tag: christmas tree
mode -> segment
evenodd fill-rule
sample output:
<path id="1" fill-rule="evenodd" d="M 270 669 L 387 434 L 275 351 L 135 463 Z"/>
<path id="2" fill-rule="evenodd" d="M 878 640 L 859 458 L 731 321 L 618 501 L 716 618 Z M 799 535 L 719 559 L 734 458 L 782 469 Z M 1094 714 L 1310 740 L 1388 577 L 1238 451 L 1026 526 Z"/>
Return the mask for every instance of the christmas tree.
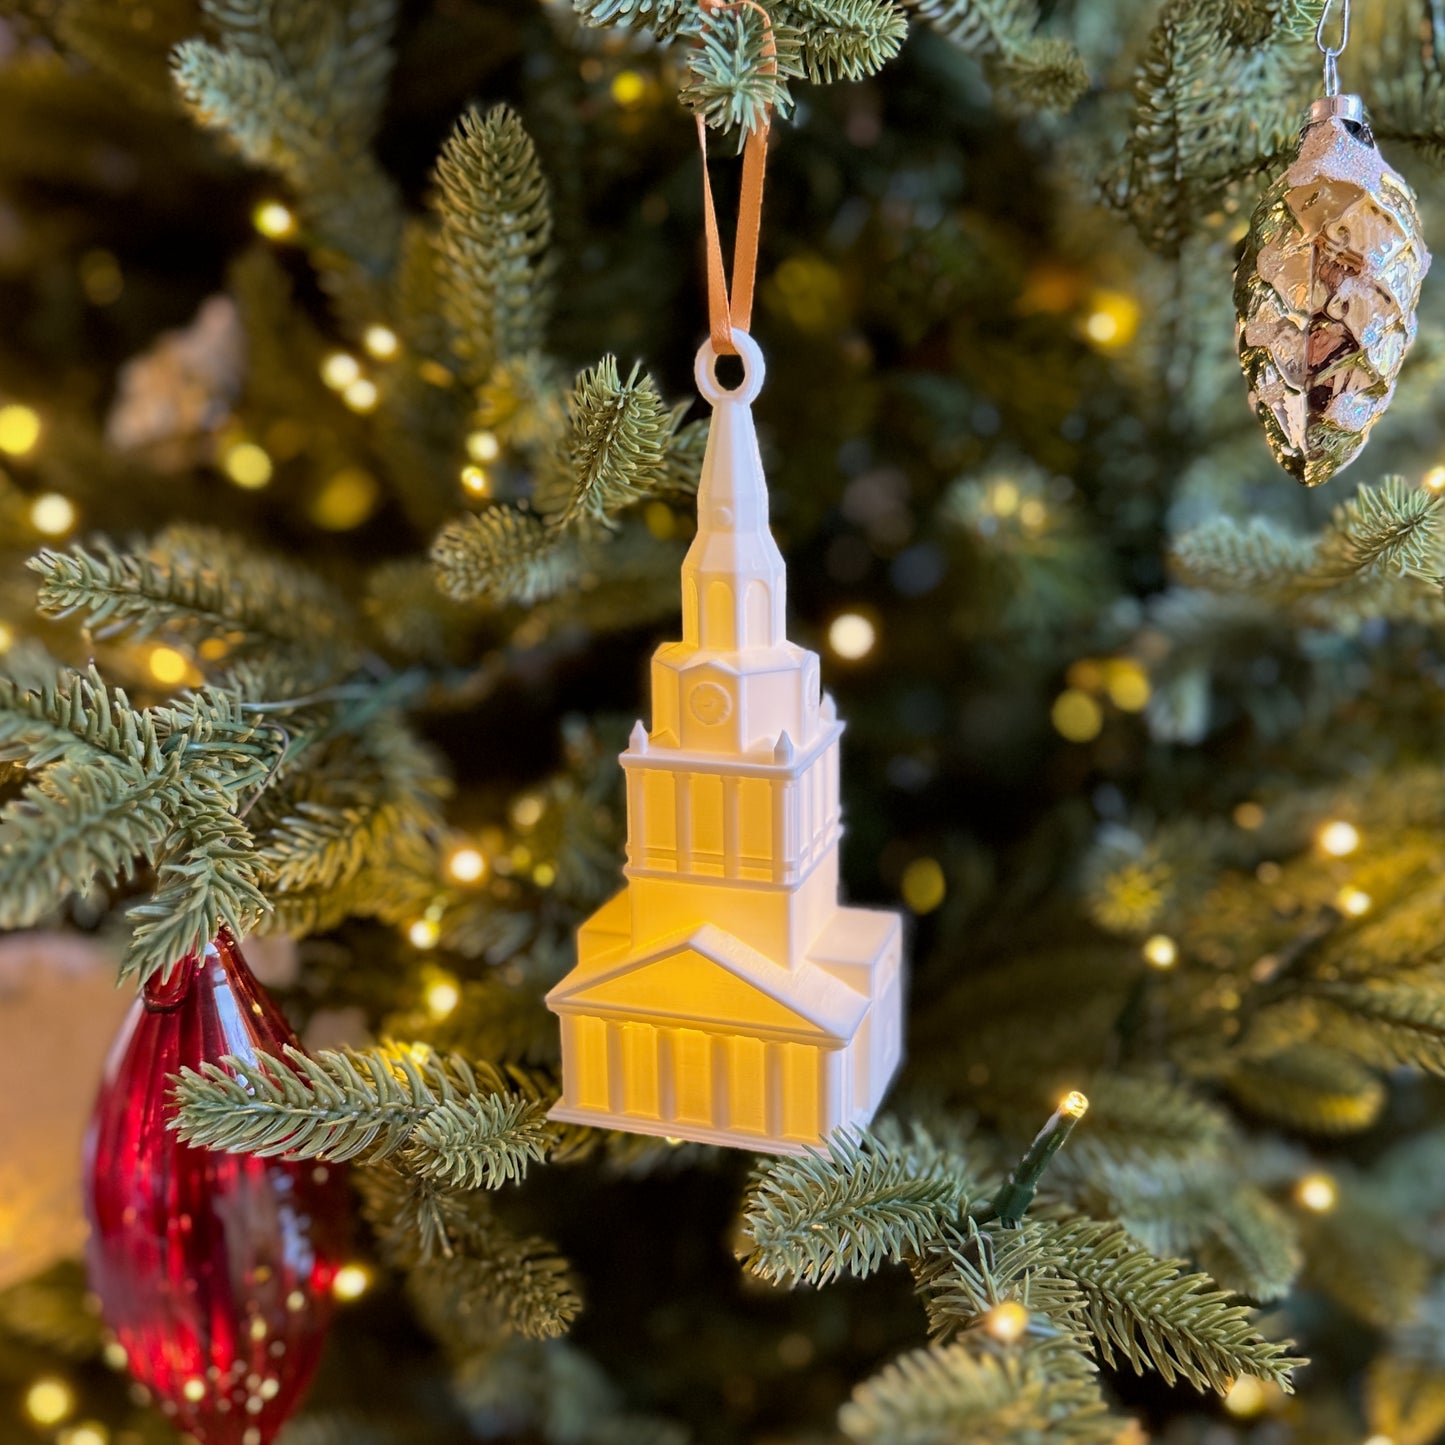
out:
<path id="1" fill-rule="evenodd" d="M 1234 272 L 1257 200 L 1288 164 L 1319 80 L 1321 0 L 799 0 L 718 8 L 655 0 L 0 0 L 0 1053 L 10 1059 L 0 1193 L 0 1440 L 65 1445 L 161 1445 L 179 1438 L 95 1312 L 73 1234 L 25 1191 L 88 1109 L 116 1009 L 75 981 L 85 935 L 132 996 L 225 933 L 270 959 L 269 984 L 308 1049 L 161 1078 L 180 1137 L 219 1155 L 348 1165 L 357 1214 L 326 1359 L 281 1445 L 718 1442 L 1426 1445 L 1445 1436 L 1444 773 L 1434 736 L 1445 666 L 1445 431 L 1430 398 L 1445 361 L 1445 300 L 1429 279 L 1396 394 L 1359 461 L 1323 489 L 1302 489 L 1272 460 L 1235 357 Z M 843 875 L 853 900 L 908 915 L 907 1059 L 879 1117 L 805 1154 L 774 1157 L 555 1122 L 560 1041 L 543 997 L 576 962 L 576 928 L 617 890 L 627 822 L 619 754 L 647 705 L 646 658 L 676 619 L 708 424 L 690 370 L 708 321 L 696 115 L 707 125 L 726 232 L 742 140 L 774 117 L 753 333 L 769 359 L 757 412 L 795 639 L 816 649 L 845 720 Z M 1418 191 L 1426 242 L 1445 224 L 1445 13 L 1435 0 L 1359 6 L 1340 68 L 1387 157 Z"/>

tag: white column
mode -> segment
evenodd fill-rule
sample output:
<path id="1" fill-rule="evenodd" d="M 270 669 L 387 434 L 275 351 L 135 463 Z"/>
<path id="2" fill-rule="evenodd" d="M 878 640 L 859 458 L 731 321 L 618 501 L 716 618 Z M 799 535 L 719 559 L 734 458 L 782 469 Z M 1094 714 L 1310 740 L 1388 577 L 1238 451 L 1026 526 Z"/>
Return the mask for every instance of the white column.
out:
<path id="1" fill-rule="evenodd" d="M 723 876 L 729 878 L 736 878 L 740 871 L 740 802 L 741 788 L 740 779 L 735 776 L 725 776 L 722 781 L 723 795 Z"/>

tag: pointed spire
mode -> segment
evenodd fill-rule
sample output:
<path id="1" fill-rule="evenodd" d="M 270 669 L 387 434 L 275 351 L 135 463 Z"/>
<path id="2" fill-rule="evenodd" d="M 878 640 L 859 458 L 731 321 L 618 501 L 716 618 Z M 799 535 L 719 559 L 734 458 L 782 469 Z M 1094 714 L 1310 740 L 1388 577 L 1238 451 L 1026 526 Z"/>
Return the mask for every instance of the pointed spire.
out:
<path id="1" fill-rule="evenodd" d="M 837 710 L 835 701 L 831 694 L 825 691 L 822 695 L 820 707 L 820 718 L 826 725 L 837 721 Z"/>
<path id="2" fill-rule="evenodd" d="M 774 750 L 774 761 L 778 763 L 790 763 L 794 761 L 796 754 L 794 745 L 787 731 L 783 730 L 780 734 Z"/>
<path id="3" fill-rule="evenodd" d="M 648 734 L 643 722 L 639 719 L 635 723 L 629 738 L 629 751 L 634 754 L 645 754 L 649 749 L 649 741 Z"/>
<path id="4" fill-rule="evenodd" d="M 684 564 L 684 638 L 696 647 L 727 652 L 782 644 L 786 582 L 784 562 L 768 527 L 768 494 L 750 405 L 762 386 L 763 364 L 760 350 L 744 332 L 734 333 L 744 368 L 744 382 L 734 390 L 721 388 L 712 372 L 717 358 L 709 341 L 698 353 L 696 376 L 700 392 L 713 408 L 698 494 L 698 530 Z M 762 601 L 750 612 L 746 598 L 760 587 Z"/>

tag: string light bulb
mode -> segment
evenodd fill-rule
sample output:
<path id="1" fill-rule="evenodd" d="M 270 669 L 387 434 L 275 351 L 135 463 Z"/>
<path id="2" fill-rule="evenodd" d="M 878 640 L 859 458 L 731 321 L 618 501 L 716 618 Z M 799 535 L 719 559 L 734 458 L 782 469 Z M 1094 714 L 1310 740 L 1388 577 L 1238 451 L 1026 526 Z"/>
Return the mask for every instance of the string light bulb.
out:
<path id="1" fill-rule="evenodd" d="M 424 996 L 427 1009 L 433 1020 L 441 1021 L 451 1015 L 459 1004 L 461 996 L 458 982 L 449 975 L 438 975 L 426 988 Z"/>
<path id="2" fill-rule="evenodd" d="M 257 232 L 268 239 L 277 241 L 289 239 L 296 234 L 297 224 L 294 214 L 285 204 L 275 199 L 267 199 L 257 204 L 252 213 L 252 223 Z"/>
<path id="3" fill-rule="evenodd" d="M 58 493 L 42 493 L 32 501 L 29 511 L 30 524 L 43 535 L 57 537 L 65 535 L 74 527 L 76 520 L 76 510 L 74 504 L 66 497 Z"/>
<path id="4" fill-rule="evenodd" d="M 440 926 L 434 919 L 422 918 L 410 923 L 407 932 L 407 937 L 412 946 L 420 950 L 429 950 L 436 947 L 440 937 Z"/>
<path id="5" fill-rule="evenodd" d="M 363 346 L 374 359 L 387 360 L 394 358 L 399 352 L 400 342 L 396 333 L 390 328 L 381 324 L 373 324 L 366 329 L 363 336 Z"/>
<path id="6" fill-rule="evenodd" d="M 1072 1090 L 1060 1101 L 1059 1110 L 1062 1114 L 1074 1119 L 1082 1118 L 1087 1112 L 1090 1107 L 1088 1097 L 1078 1090 Z"/>
<path id="7" fill-rule="evenodd" d="M 56 1425 L 72 1413 L 76 1403 L 74 1392 L 66 1382 L 54 1377 L 45 1377 L 35 1381 L 27 1390 L 24 1400 L 24 1409 L 27 1416 L 35 1423 L 42 1426 Z"/>
<path id="8" fill-rule="evenodd" d="M 109 1445 L 110 1436 L 105 1426 L 98 1421 L 88 1420 L 61 1432 L 57 1439 L 57 1445 Z"/>
<path id="9" fill-rule="evenodd" d="M 16 457 L 27 455 L 35 448 L 41 436 L 42 424 L 39 415 L 30 407 L 17 403 L 0 406 L 0 452 Z"/>
<path id="10" fill-rule="evenodd" d="M 486 870 L 486 861 L 484 856 L 477 848 L 464 846 L 453 851 L 448 858 L 446 866 L 449 876 L 457 882 L 466 883 L 476 883 L 484 877 Z"/>
<path id="11" fill-rule="evenodd" d="M 1066 688 L 1055 700 L 1051 709 L 1051 721 L 1055 729 L 1065 740 L 1076 743 L 1085 743 L 1097 738 L 1103 727 L 1103 713 L 1097 701 L 1087 693 L 1075 688 Z"/>
<path id="12" fill-rule="evenodd" d="M 475 464 L 469 464 L 462 469 L 460 477 L 463 488 L 473 496 L 484 497 L 489 494 L 491 484 L 489 475 L 485 467 Z"/>
<path id="13" fill-rule="evenodd" d="M 1237 1418 L 1246 1419 L 1259 1415 L 1265 1409 L 1266 1399 L 1264 1385 L 1257 1377 L 1242 1374 L 1234 1380 L 1224 1398 L 1225 1409 Z"/>
<path id="14" fill-rule="evenodd" d="M 375 409 L 379 401 L 379 391 L 375 383 L 366 377 L 359 377 L 346 385 L 342 391 L 342 398 L 346 406 L 353 411 L 362 414 L 368 413 Z"/>
<path id="15" fill-rule="evenodd" d="M 1323 1171 L 1304 1175 L 1298 1182 L 1295 1189 L 1295 1198 L 1301 1206 L 1314 1213 L 1328 1213 L 1335 1205 L 1338 1198 L 1338 1188 L 1333 1178 Z"/>
<path id="16" fill-rule="evenodd" d="M 1028 1329 L 1031 1317 L 1028 1309 L 1018 1301 L 1006 1300 L 994 1306 L 983 1317 L 983 1327 L 990 1336 L 1001 1343 L 1012 1344 L 1021 1339 Z"/>
<path id="17" fill-rule="evenodd" d="M 1445 465 L 1437 465 L 1429 470 L 1424 477 L 1422 484 L 1425 489 L 1438 493 L 1445 492 Z"/>
<path id="18" fill-rule="evenodd" d="M 921 915 L 934 911 L 943 903 L 946 895 L 946 878 L 942 867 L 936 858 L 923 857 L 912 860 L 904 870 L 901 882 L 901 892 L 905 903 L 914 914 Z"/>
<path id="19" fill-rule="evenodd" d="M 354 1301 L 366 1293 L 372 1282 L 371 1272 L 361 1264 L 352 1263 L 341 1267 L 335 1275 L 332 1286 L 333 1295 L 339 1300 L 346 1302 Z"/>
<path id="20" fill-rule="evenodd" d="M 874 623 L 867 617 L 855 612 L 845 612 L 834 618 L 829 627 L 827 636 L 830 649 L 837 657 L 846 661 L 857 661 L 867 656 L 876 647 L 877 631 Z"/>
<path id="21" fill-rule="evenodd" d="M 190 664 L 184 655 L 175 649 L 161 645 L 151 649 L 147 659 L 147 666 L 153 678 L 162 685 L 175 685 L 183 682 L 190 670 Z"/>
<path id="22" fill-rule="evenodd" d="M 222 467 L 229 480 L 237 486 L 247 490 L 256 490 L 264 487 L 270 482 L 274 470 L 271 458 L 263 448 L 254 442 L 244 441 L 229 447 L 222 457 Z"/>
<path id="23" fill-rule="evenodd" d="M 1163 934 L 1157 934 L 1146 940 L 1141 949 L 1142 956 L 1150 966 L 1161 971 L 1171 969 L 1178 961 L 1178 946 L 1171 937 Z"/>
<path id="24" fill-rule="evenodd" d="M 1373 899 L 1368 893 L 1356 887 L 1348 886 L 1340 891 L 1336 898 L 1336 905 L 1344 915 L 1358 918 L 1368 913 L 1373 905 Z"/>
<path id="25" fill-rule="evenodd" d="M 332 390 L 343 391 L 361 377 L 361 367 L 356 357 L 344 351 L 334 351 L 326 356 L 321 363 L 320 374 L 324 384 Z"/>
<path id="26" fill-rule="evenodd" d="M 495 461 L 500 455 L 501 447 L 496 435 L 489 430 L 481 429 L 471 432 L 466 438 L 465 449 L 471 460 L 478 463 L 487 463 Z"/>
<path id="27" fill-rule="evenodd" d="M 1343 820 L 1332 820 L 1322 826 L 1317 835 L 1317 842 L 1322 851 L 1333 857 L 1345 857 L 1356 851 L 1361 841 L 1360 834 L 1353 824 Z"/>

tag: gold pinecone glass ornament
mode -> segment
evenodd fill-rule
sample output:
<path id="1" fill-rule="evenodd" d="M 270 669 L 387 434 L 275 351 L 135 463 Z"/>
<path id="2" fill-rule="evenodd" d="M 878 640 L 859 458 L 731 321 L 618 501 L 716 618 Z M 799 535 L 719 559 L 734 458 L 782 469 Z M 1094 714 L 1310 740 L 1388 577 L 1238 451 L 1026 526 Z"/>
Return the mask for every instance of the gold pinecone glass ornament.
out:
<path id="1" fill-rule="evenodd" d="M 1354 459 L 1391 399 L 1403 358 L 1416 333 L 1416 304 L 1429 262 L 1412 189 L 1380 156 L 1358 96 L 1333 94 L 1314 102 L 1293 163 L 1265 194 L 1254 213 L 1235 281 L 1238 349 L 1250 396 L 1276 460 L 1305 486 L 1319 486 Z"/>

